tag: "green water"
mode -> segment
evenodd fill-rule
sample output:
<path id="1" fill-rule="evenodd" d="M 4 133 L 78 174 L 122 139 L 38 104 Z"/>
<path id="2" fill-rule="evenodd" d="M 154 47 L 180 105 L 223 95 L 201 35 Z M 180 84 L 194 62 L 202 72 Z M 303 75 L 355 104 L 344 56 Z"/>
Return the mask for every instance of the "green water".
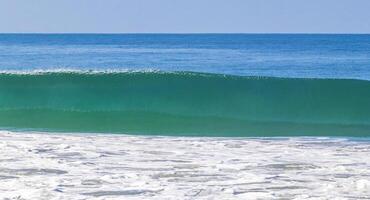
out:
<path id="1" fill-rule="evenodd" d="M 93 73 L 75 73 L 51 72 L 36 74 L 0 74 L 0 127 L 4 129 L 22 129 L 69 132 L 92 132 L 160 135 L 205 136 L 370 136 L 370 81 L 335 79 L 302 79 L 245 77 L 181 72 L 173 73 L 151 72 Z"/>

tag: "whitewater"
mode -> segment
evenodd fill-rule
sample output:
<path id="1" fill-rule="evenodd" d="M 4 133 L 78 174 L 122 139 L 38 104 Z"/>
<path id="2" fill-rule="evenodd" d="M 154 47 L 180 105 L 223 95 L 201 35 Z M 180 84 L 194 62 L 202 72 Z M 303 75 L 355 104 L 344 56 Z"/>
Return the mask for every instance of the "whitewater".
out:
<path id="1" fill-rule="evenodd" d="M 4 131 L 0 133 L 0 198 L 7 199 L 171 199 L 318 199 L 370 199 L 370 162 L 367 158 L 370 152 L 370 142 L 359 139 L 329 138 L 211 138 L 142 136 L 95 134 L 68 134 L 22 133 Z"/>

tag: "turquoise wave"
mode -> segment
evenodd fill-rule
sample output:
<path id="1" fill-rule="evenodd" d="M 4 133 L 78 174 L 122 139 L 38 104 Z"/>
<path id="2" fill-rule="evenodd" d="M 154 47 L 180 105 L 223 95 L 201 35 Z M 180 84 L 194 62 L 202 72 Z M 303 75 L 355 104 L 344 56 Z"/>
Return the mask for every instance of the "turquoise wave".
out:
<path id="1" fill-rule="evenodd" d="M 303 79 L 260 77 L 246 77 L 226 75 L 183 72 L 105 72 L 44 72 L 40 73 L 0 73 L 0 128 L 5 129 L 74 132 L 114 133 L 188 136 L 353 136 L 370 136 L 370 81 L 338 79 Z"/>

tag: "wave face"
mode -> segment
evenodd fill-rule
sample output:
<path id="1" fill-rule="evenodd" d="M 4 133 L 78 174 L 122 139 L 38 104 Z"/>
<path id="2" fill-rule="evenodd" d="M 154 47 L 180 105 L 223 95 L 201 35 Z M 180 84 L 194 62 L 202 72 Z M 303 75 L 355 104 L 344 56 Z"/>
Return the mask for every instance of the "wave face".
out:
<path id="1" fill-rule="evenodd" d="M 21 129 L 70 132 L 90 132 L 190 136 L 370 136 L 370 81 L 338 79 L 306 79 L 250 77 L 183 72 L 170 73 L 158 72 L 118 72 L 96 73 L 68 72 L 44 72 L 40 73 L 0 73 L 0 126 L 4 129 Z"/>

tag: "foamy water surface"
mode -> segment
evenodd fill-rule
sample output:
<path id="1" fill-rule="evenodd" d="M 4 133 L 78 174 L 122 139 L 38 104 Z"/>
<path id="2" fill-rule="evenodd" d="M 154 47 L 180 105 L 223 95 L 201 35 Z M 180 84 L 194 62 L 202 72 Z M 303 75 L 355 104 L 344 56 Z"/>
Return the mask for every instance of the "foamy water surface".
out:
<path id="1" fill-rule="evenodd" d="M 53 134 L 29 133 L 20 133 L 1 131 L 0 136 L 0 199 L 7 199 L 201 199 L 366 199 L 370 199 L 370 142 L 338 138 L 282 138 L 272 139 L 250 138 L 217 138 L 161 137 L 115 135 Z"/>

